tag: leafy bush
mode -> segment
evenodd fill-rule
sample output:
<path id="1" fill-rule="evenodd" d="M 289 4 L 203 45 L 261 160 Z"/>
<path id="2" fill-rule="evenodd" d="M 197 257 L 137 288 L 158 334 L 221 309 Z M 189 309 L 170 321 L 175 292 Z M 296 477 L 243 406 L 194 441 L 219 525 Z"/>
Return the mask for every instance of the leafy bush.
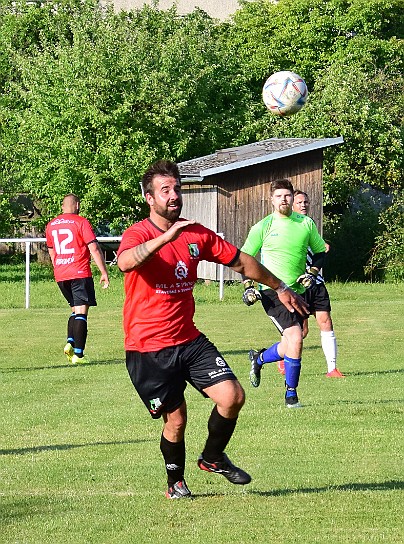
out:
<path id="1" fill-rule="evenodd" d="M 367 203 L 361 202 L 359 208 L 349 207 L 342 215 L 325 218 L 324 231 L 324 236 L 331 248 L 328 254 L 324 272 L 326 280 L 353 281 L 362 281 L 366 280 L 364 268 L 377 237 L 381 230 L 378 220 L 378 211 Z"/>
<path id="2" fill-rule="evenodd" d="M 120 232 L 124 226 L 148 215 L 138 182 L 144 170 L 156 157 L 184 161 L 223 148 L 272 137 L 315 138 L 342 136 L 345 144 L 329 148 L 324 155 L 324 202 L 328 236 L 333 245 L 326 274 L 343 279 L 364 279 L 364 266 L 368 262 L 367 274 L 393 279 L 400 277 L 402 233 L 393 211 L 378 219 L 374 211 L 354 211 L 348 202 L 364 183 L 386 193 L 400 187 L 404 181 L 403 123 L 404 13 L 401 0 L 283 0 L 240 0 L 240 8 L 231 20 L 221 24 L 199 9 L 180 18 L 175 7 L 158 11 L 156 2 L 137 10 L 115 13 L 112 7 L 102 8 L 97 0 L 64 0 L 58 4 L 43 2 L 0 0 L 0 233 L 7 234 L 13 231 L 19 215 L 10 203 L 16 194 L 27 193 L 35 205 L 38 229 L 59 212 L 61 199 L 70 190 L 81 197 L 83 211 L 94 225 L 106 224 Z M 262 102 L 261 89 L 268 74 L 281 69 L 293 69 L 307 80 L 310 95 L 306 107 L 297 115 L 287 119 L 269 115 Z M 393 226 L 384 224 L 392 218 Z"/>
<path id="3" fill-rule="evenodd" d="M 404 281 L 404 197 L 402 193 L 398 193 L 391 206 L 381 213 L 379 218 L 379 222 L 385 230 L 376 237 L 375 244 L 370 257 L 365 267 L 365 272 L 371 279 L 375 279 L 395 282 Z"/>

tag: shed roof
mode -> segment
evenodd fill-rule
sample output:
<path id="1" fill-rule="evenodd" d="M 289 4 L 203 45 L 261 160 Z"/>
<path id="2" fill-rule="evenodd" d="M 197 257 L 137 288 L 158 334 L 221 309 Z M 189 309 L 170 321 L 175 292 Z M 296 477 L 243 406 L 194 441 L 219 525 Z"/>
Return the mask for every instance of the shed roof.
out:
<path id="1" fill-rule="evenodd" d="M 205 177 L 232 170 L 246 167 L 309 151 L 320 149 L 343 143 L 343 137 L 325 138 L 321 139 L 305 138 L 273 138 L 237 147 L 219 150 L 212 154 L 183 162 L 179 164 L 180 173 L 183 180 L 192 181 L 202 181 Z"/>

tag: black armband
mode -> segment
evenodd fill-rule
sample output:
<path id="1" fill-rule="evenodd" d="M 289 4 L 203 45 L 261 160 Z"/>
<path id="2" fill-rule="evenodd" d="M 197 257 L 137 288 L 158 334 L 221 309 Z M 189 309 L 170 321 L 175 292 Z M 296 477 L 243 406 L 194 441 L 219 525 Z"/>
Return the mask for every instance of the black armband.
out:
<path id="1" fill-rule="evenodd" d="M 312 261 L 310 267 L 314 267 L 318 269 L 319 270 L 323 268 L 325 260 L 326 254 L 325 252 L 319 252 L 321 253 L 317 253 L 313 254 L 312 259 Z"/>

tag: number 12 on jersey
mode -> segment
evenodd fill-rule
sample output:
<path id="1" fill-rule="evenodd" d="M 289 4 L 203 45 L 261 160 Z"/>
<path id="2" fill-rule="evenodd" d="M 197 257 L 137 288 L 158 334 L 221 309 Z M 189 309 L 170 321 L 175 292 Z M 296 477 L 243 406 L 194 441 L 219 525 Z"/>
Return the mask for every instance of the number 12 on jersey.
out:
<path id="1" fill-rule="evenodd" d="M 52 233 L 56 254 L 61 255 L 74 254 L 74 247 L 68 247 L 73 240 L 73 232 L 69 229 L 63 228 L 61 229 L 53 230 Z"/>

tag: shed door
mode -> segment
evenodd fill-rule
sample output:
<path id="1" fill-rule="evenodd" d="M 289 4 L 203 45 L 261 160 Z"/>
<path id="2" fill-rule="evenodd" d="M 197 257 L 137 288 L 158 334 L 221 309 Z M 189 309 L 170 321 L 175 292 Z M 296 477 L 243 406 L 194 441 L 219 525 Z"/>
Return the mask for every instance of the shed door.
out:
<path id="1" fill-rule="evenodd" d="M 182 186 L 183 204 L 182 217 L 189 219 L 193 219 L 217 233 L 217 186 L 204 187 L 196 184 L 187 184 L 183 182 Z M 219 280 L 219 272 L 218 265 L 203 261 L 199 264 L 198 271 L 198 277 L 204 279 Z"/>

